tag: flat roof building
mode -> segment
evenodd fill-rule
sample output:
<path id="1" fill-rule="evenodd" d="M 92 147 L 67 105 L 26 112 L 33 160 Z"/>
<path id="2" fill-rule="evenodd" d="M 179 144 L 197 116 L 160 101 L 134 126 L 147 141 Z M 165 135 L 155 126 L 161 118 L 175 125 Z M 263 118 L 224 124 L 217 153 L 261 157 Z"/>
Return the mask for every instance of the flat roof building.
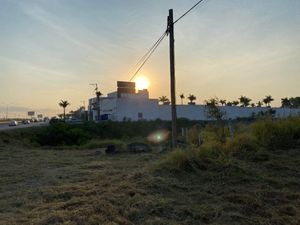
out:
<path id="1" fill-rule="evenodd" d="M 171 105 L 160 105 L 158 99 L 149 99 L 149 93 L 147 89 L 135 91 L 135 82 L 126 82 L 118 81 L 117 86 L 117 91 L 109 93 L 106 97 L 100 97 L 98 106 L 97 97 L 89 99 L 89 104 L 88 108 L 89 112 L 89 120 L 98 121 L 97 114 L 98 107 L 100 108 L 100 120 L 127 121 L 152 120 L 160 119 L 163 120 L 171 120 Z M 177 118 L 186 118 L 192 120 L 212 120 L 208 115 L 207 109 L 205 105 L 176 105 L 177 113 Z M 250 117 L 254 114 L 271 110 L 267 107 L 250 107 L 228 106 L 219 106 L 221 110 L 225 113 L 225 118 L 229 119 L 233 119 Z M 300 109 L 280 108 L 274 108 L 276 117 L 286 117 L 300 114 Z"/>

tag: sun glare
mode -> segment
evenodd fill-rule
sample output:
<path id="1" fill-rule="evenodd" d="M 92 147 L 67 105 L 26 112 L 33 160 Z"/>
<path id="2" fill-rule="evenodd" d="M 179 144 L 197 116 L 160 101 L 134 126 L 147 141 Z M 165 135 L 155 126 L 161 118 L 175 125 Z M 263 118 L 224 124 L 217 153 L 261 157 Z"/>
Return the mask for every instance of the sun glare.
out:
<path id="1" fill-rule="evenodd" d="M 150 85 L 149 80 L 145 77 L 143 76 L 139 76 L 135 81 L 136 85 L 136 88 L 139 90 L 148 89 L 149 85 Z"/>

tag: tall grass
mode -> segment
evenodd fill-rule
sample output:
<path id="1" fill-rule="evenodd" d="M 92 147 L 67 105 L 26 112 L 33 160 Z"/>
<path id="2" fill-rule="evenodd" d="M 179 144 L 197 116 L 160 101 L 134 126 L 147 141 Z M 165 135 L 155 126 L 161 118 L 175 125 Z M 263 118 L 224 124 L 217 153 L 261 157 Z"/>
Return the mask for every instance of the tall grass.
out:
<path id="1" fill-rule="evenodd" d="M 252 132 L 254 136 L 259 142 L 261 144 L 265 147 L 273 149 L 277 148 L 281 148 L 285 149 L 294 147 L 299 146 L 300 142 L 300 118 L 298 117 L 296 118 L 280 119 L 273 122 L 272 118 L 268 118 L 258 121 L 252 125 Z"/>
<path id="2" fill-rule="evenodd" d="M 226 136 L 226 141 L 224 142 L 220 139 L 218 127 L 214 127 L 210 125 L 201 130 L 193 129 L 189 138 L 193 140 L 200 135 L 204 142 L 200 147 L 193 144 L 191 140 L 187 149 L 183 150 L 178 149 L 167 154 L 164 159 L 162 159 L 158 165 L 157 169 L 164 169 L 172 171 L 177 171 L 182 170 L 187 171 L 191 171 L 196 168 L 202 168 L 207 166 L 207 162 L 213 162 L 214 164 L 225 165 L 224 162 L 230 161 L 230 157 L 236 157 L 240 159 L 259 161 L 267 160 L 269 158 L 262 152 L 277 149 L 288 149 L 298 147 L 300 146 L 300 118 L 291 118 L 276 120 L 272 120 L 272 118 L 265 118 L 257 121 L 247 127 L 242 126 L 235 134 L 233 138 Z"/>

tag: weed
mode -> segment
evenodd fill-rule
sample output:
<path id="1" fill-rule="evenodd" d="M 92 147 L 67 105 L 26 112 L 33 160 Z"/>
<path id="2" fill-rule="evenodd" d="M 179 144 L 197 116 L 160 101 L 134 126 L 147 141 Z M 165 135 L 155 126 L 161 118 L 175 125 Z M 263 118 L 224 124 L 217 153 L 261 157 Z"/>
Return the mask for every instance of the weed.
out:
<path id="1" fill-rule="evenodd" d="M 253 134 L 262 145 L 269 148 L 276 149 L 281 148 L 285 148 L 285 149 L 294 147 L 299 146 L 300 142 L 300 118 L 290 118 L 286 119 L 272 120 L 272 118 L 266 118 L 258 121 L 252 125 L 252 130 Z"/>

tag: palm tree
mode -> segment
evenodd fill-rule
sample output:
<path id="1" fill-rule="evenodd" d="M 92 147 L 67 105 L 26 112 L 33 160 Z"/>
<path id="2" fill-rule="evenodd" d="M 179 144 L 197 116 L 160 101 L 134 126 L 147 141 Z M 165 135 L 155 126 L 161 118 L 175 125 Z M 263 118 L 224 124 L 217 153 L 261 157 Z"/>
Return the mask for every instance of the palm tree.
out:
<path id="1" fill-rule="evenodd" d="M 260 107 L 264 104 L 260 101 L 257 102 L 257 107 Z"/>
<path id="2" fill-rule="evenodd" d="M 165 96 L 161 96 L 160 98 L 159 96 L 159 102 L 160 102 L 164 105 L 169 105 L 170 104 L 170 100 Z"/>
<path id="3" fill-rule="evenodd" d="M 66 113 L 65 115 L 65 110 L 68 105 L 70 105 L 70 103 L 66 100 L 62 100 L 59 102 L 59 106 L 63 107 L 63 118 L 65 122 Z"/>
<path id="4" fill-rule="evenodd" d="M 225 105 L 226 105 L 226 100 L 223 99 L 219 100 L 219 101 L 222 106 Z"/>
<path id="5" fill-rule="evenodd" d="M 101 115 L 100 102 L 100 98 L 102 95 L 102 94 L 99 90 L 98 92 L 98 88 L 96 86 L 96 91 L 97 105 L 97 121 L 100 121 L 101 119 Z"/>
<path id="6" fill-rule="evenodd" d="M 291 103 L 289 99 L 286 97 L 287 98 L 282 98 L 281 101 L 281 106 L 282 108 L 286 108 L 291 107 Z"/>
<path id="7" fill-rule="evenodd" d="M 183 100 L 185 97 L 183 93 L 180 95 L 181 101 L 181 105 L 183 105 Z"/>
<path id="8" fill-rule="evenodd" d="M 270 104 L 273 100 L 274 102 L 274 100 L 271 95 L 267 96 L 263 99 L 263 102 L 267 105 L 265 106 L 270 107 Z"/>
<path id="9" fill-rule="evenodd" d="M 251 99 L 245 96 L 241 96 L 239 99 L 240 103 L 241 103 L 241 107 L 245 107 L 249 106 L 249 105 L 251 101 Z"/>
<path id="10" fill-rule="evenodd" d="M 191 105 L 195 105 L 194 99 L 195 100 L 196 100 L 196 96 L 195 96 L 192 94 L 191 94 L 186 98 L 189 99 L 190 102 L 187 104 Z"/>
<path id="11" fill-rule="evenodd" d="M 212 99 L 206 100 L 204 101 L 206 106 L 210 106 L 217 107 L 218 106 L 218 102 L 220 102 L 217 97 L 213 98 L 210 98 Z"/>
<path id="12" fill-rule="evenodd" d="M 255 107 L 256 106 L 255 103 L 251 103 L 251 107 Z"/>
<path id="13" fill-rule="evenodd" d="M 229 102 L 226 103 L 226 106 L 232 106 L 233 104 L 233 103 L 229 101 Z"/>

